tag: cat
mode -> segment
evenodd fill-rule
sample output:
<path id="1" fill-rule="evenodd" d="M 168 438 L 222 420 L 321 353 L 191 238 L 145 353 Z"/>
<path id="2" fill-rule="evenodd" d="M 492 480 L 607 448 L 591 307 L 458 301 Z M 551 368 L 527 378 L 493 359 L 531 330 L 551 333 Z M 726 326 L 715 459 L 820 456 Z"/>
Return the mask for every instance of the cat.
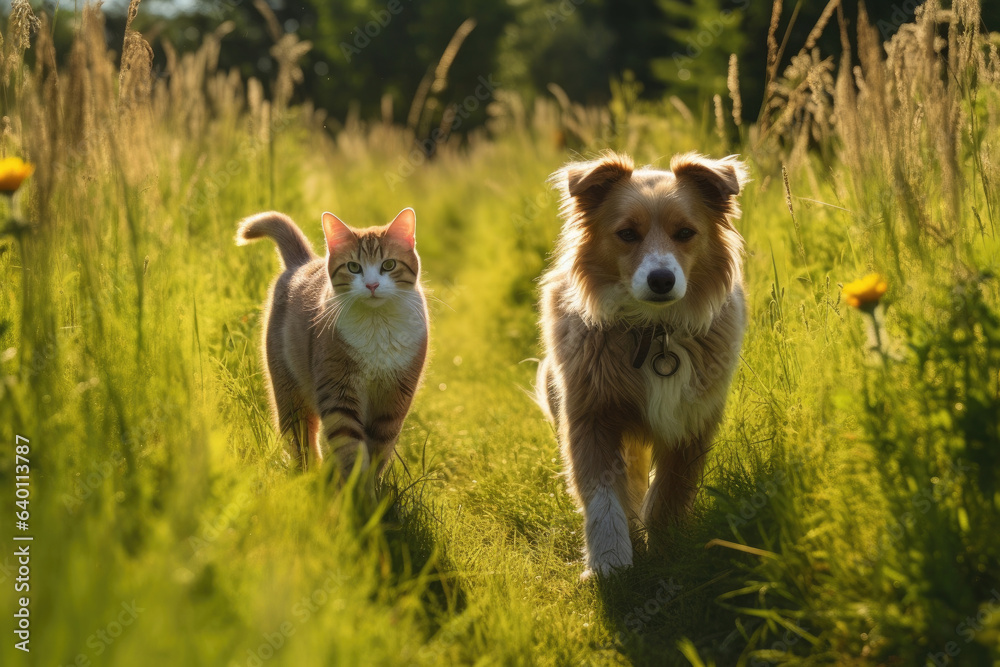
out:
<path id="1" fill-rule="evenodd" d="M 263 355 L 269 383 L 271 407 L 278 432 L 286 436 L 291 457 L 302 471 L 319 464 L 332 452 L 339 461 L 341 474 L 350 473 L 357 464 L 364 473 L 374 464 L 379 474 L 391 460 L 401 428 L 421 379 L 427 355 L 429 322 L 426 300 L 420 284 L 420 260 L 415 248 L 415 212 L 407 207 L 389 225 L 355 230 L 327 211 L 321 218 L 328 252 L 323 259 L 314 253 L 306 236 L 289 217 L 277 212 L 261 213 L 242 220 L 235 239 L 239 246 L 269 236 L 277 245 L 284 268 L 271 287 L 266 305 L 263 332 Z"/>

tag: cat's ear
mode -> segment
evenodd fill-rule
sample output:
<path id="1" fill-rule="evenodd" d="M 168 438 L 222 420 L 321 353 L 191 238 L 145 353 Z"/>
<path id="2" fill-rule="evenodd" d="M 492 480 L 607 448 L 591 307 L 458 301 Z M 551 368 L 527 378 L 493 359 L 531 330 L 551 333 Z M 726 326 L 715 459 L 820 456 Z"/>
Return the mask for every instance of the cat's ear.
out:
<path id="1" fill-rule="evenodd" d="M 324 212 L 322 218 L 322 225 L 328 249 L 331 252 L 339 246 L 345 243 L 354 241 L 356 237 L 350 228 L 336 216 L 328 212 Z"/>
<path id="2" fill-rule="evenodd" d="M 413 208 L 405 208 L 400 212 L 390 224 L 386 232 L 387 237 L 393 239 L 411 249 L 415 246 L 415 231 L 416 217 Z"/>

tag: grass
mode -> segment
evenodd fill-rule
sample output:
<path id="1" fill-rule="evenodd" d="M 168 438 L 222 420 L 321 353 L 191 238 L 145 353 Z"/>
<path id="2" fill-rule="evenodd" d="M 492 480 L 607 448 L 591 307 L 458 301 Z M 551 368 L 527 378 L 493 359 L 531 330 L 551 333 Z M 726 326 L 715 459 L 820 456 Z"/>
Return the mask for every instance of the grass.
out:
<path id="1" fill-rule="evenodd" d="M 31 158 L 39 170 L 11 203 L 11 218 L 0 252 L 0 437 L 4 517 L 14 511 L 14 434 L 31 439 L 31 655 L 13 648 L 15 560 L 6 549 L 0 572 L 3 664 L 80 665 L 523 664 L 994 664 L 1000 662 L 1000 494 L 997 490 L 1000 393 L 1000 301 L 995 220 L 1000 68 L 966 3 L 957 3 L 954 25 L 936 26 L 952 39 L 946 78 L 914 36 L 901 69 L 880 62 L 863 26 L 859 39 L 867 94 L 855 89 L 848 62 L 825 79 L 802 60 L 783 74 L 764 123 L 747 128 L 740 144 L 686 126 L 672 105 L 616 101 L 611 114 L 540 102 L 530 122 L 519 119 L 516 100 L 502 97 L 493 136 L 439 147 L 435 160 L 418 159 L 403 128 L 352 124 L 331 135 L 311 109 L 272 105 L 211 65 L 211 43 L 148 91 L 126 76 L 117 101 L 118 72 L 108 66 L 97 14 L 87 13 L 76 59 L 55 79 L 46 65 L 45 23 L 33 46 L 39 67 L 7 78 L 5 111 L 15 120 L 5 150 Z M 559 227 L 546 176 L 572 156 L 565 143 L 585 154 L 611 145 L 663 166 L 677 151 L 745 152 L 755 178 L 742 197 L 751 324 L 695 515 L 672 535 L 669 553 L 653 558 L 639 544 L 635 568 L 606 580 L 580 584 L 583 521 L 565 492 L 554 435 L 529 396 L 538 354 L 536 284 Z M 236 248 L 235 221 L 260 209 L 283 209 L 319 242 L 319 214 L 331 209 L 354 225 L 383 223 L 408 204 L 418 211 L 418 245 L 432 299 L 432 356 L 376 512 L 365 511 L 315 475 L 286 471 L 270 424 L 258 351 L 261 305 L 279 263 L 267 244 Z M 874 269 L 887 275 L 891 288 L 878 314 L 886 349 L 866 352 L 866 316 L 843 305 L 839 286 Z M 785 93 L 803 79 L 814 82 L 805 99 Z M 924 100 L 923 122 L 907 114 L 913 99 Z M 934 17 L 925 13 L 912 34 L 927 34 Z M 123 58 L 141 71 L 141 48 Z M 15 529 L 5 517 L 2 532 L 7 545 Z M 953 128 L 927 118 L 958 118 Z"/>

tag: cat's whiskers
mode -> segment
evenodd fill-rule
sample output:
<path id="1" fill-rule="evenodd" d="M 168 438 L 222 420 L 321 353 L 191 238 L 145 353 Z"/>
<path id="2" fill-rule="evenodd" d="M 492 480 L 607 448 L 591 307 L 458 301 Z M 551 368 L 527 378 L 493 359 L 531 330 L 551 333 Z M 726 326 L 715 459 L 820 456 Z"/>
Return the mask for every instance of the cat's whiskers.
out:
<path id="1" fill-rule="evenodd" d="M 432 294 L 427 291 L 426 290 L 424 296 L 428 299 L 436 302 L 448 308 L 454 312 L 457 312 L 451 305 L 442 299 Z"/>
<path id="2" fill-rule="evenodd" d="M 397 298 L 399 302 L 403 306 L 419 319 L 424 317 L 425 313 L 424 304 L 420 294 L 414 291 L 401 291 L 397 293 Z"/>
<path id="3" fill-rule="evenodd" d="M 342 294 L 338 294 L 334 293 L 331 297 L 320 303 L 316 310 L 320 311 L 313 321 L 314 326 L 319 326 L 320 331 L 320 335 L 324 335 L 328 330 L 332 331 L 335 330 L 337 321 L 340 315 L 346 307 L 353 304 L 357 300 L 358 296 L 349 292 Z"/>
<path id="4" fill-rule="evenodd" d="M 426 298 L 421 298 L 421 295 L 414 293 L 412 298 L 409 299 L 409 303 L 421 317 L 426 317 Z"/>

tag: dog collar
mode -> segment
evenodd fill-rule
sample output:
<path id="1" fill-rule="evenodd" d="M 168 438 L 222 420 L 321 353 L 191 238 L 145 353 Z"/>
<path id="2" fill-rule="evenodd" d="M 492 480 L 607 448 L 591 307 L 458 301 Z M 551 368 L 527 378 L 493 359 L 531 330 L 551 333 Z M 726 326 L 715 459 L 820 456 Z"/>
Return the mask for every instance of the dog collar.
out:
<path id="1" fill-rule="evenodd" d="M 680 367 L 680 359 L 676 353 L 667 349 L 669 342 L 669 335 L 664 327 L 658 324 L 653 325 L 634 330 L 638 337 L 638 341 L 635 354 L 632 361 L 633 368 L 638 369 L 644 365 L 649 355 L 650 349 L 654 340 L 660 341 L 660 351 L 653 355 L 651 362 L 652 369 L 658 376 L 666 378 L 675 374 Z"/>

